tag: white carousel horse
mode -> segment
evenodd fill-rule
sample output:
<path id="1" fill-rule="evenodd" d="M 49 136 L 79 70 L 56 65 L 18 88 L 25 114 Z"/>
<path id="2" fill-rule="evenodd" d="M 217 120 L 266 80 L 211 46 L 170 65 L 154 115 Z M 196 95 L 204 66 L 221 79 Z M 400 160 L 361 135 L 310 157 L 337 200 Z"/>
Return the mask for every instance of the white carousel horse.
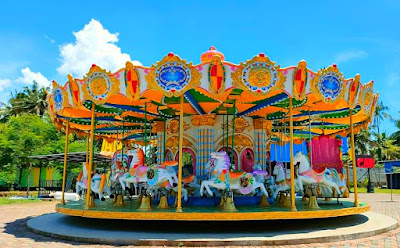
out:
<path id="1" fill-rule="evenodd" d="M 104 193 L 105 191 L 109 197 L 111 194 L 110 186 L 106 185 L 106 176 L 107 175 L 103 174 L 95 173 L 91 180 L 91 191 L 95 193 L 99 194 L 99 198 L 103 201 L 104 201 Z M 79 173 L 76 184 L 76 193 L 80 195 L 82 198 L 82 192 L 83 190 L 87 190 L 88 168 L 88 163 L 83 163 L 82 166 L 82 171 Z"/>
<path id="2" fill-rule="evenodd" d="M 287 179 L 286 176 L 286 172 L 284 166 L 282 162 L 278 162 L 274 168 L 273 173 L 276 177 L 275 181 L 275 185 L 271 186 L 270 188 L 273 193 L 273 198 L 276 199 L 276 198 L 279 193 L 279 192 L 289 190 L 291 187 L 290 182 L 291 184 L 291 179 Z M 303 191 L 303 186 L 301 183 L 301 181 L 295 178 L 294 180 L 295 192 L 302 191 Z"/>
<path id="3" fill-rule="evenodd" d="M 338 185 L 341 183 L 342 179 L 336 170 L 332 168 L 325 168 L 322 172 L 318 173 L 312 168 L 311 169 L 310 163 L 307 156 L 300 151 L 295 155 L 294 160 L 294 164 L 298 164 L 298 172 L 299 178 L 303 185 L 317 184 L 323 186 L 327 187 L 329 189 L 334 189 L 340 197 L 344 193 L 344 189 L 340 190 Z"/>
<path id="4" fill-rule="evenodd" d="M 89 165 L 87 163 L 83 163 L 82 166 L 82 171 L 79 173 L 76 184 L 76 193 L 81 196 L 82 196 L 83 191 L 87 189 L 88 170 L 87 166 Z"/>
<path id="5" fill-rule="evenodd" d="M 178 178 L 175 169 L 172 167 L 175 166 L 179 163 L 175 161 L 167 161 L 160 165 L 152 165 L 148 167 L 147 171 L 146 176 L 148 187 L 147 191 L 148 193 L 162 189 L 172 190 L 178 193 Z M 184 186 L 184 182 L 182 182 L 182 196 L 186 202 L 188 200 L 188 193 Z"/>
<path id="6" fill-rule="evenodd" d="M 104 195 L 105 192 L 108 196 L 111 196 L 111 190 L 109 186 L 108 186 L 106 182 L 107 180 L 106 174 L 102 174 L 96 173 L 92 178 L 91 187 L 91 191 L 95 193 L 99 194 L 99 200 L 100 198 L 102 202 L 103 201 L 105 200 Z"/>
<path id="7" fill-rule="evenodd" d="M 257 189 L 260 189 L 265 196 L 268 197 L 268 193 L 265 188 L 264 184 L 257 181 L 253 175 L 254 174 L 243 172 L 230 172 L 230 162 L 229 157 L 226 152 L 222 151 L 223 152 L 213 152 L 210 154 L 211 158 L 210 162 L 207 166 L 210 170 L 211 177 L 207 180 L 202 181 L 200 190 L 200 194 L 202 197 L 205 189 L 209 195 L 213 196 L 213 192 L 210 189 L 210 186 L 220 190 L 236 190 L 243 194 L 249 194 L 253 192 Z"/>

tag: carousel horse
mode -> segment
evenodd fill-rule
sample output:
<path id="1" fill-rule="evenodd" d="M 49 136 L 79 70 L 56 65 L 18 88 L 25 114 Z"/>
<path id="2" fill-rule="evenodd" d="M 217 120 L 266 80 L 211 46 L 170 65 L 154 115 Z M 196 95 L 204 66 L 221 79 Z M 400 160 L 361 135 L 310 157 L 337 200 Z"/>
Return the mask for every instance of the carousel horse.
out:
<path id="1" fill-rule="evenodd" d="M 210 162 L 207 166 L 210 171 L 211 177 L 207 180 L 202 181 L 200 190 L 200 194 L 202 197 L 205 189 L 209 195 L 213 196 L 213 193 L 210 189 L 211 186 L 219 190 L 236 190 L 245 195 L 249 194 L 256 191 L 256 189 L 260 189 L 265 196 L 268 197 L 268 192 L 267 192 L 263 183 L 258 182 L 253 174 L 244 172 L 230 172 L 230 162 L 229 157 L 226 152 L 214 152 L 210 154 L 211 158 Z"/>
<path id="2" fill-rule="evenodd" d="M 274 168 L 273 173 L 273 174 L 276 178 L 275 179 L 275 185 L 271 186 L 270 188 L 273 193 L 273 198 L 276 199 L 279 193 L 279 192 L 289 190 L 291 187 L 290 183 L 291 183 L 290 179 L 286 179 L 286 171 L 282 162 L 278 162 Z M 301 181 L 295 178 L 294 181 L 295 188 L 295 192 L 302 191 L 303 191 L 303 185 L 302 187 Z"/>
<path id="3" fill-rule="evenodd" d="M 105 200 L 104 196 L 104 192 L 106 192 L 109 197 L 111 193 L 110 187 L 106 184 L 107 179 L 105 174 L 101 174 L 97 173 L 95 174 L 94 174 L 91 180 L 91 190 L 95 193 L 99 194 L 99 198 L 103 201 Z M 88 169 L 88 163 L 83 163 L 82 166 L 82 171 L 79 173 L 76 184 L 76 193 L 82 196 L 82 191 L 87 189 Z"/>
<path id="4" fill-rule="evenodd" d="M 79 174 L 76 183 L 76 193 L 81 196 L 84 195 L 81 193 L 83 193 L 82 191 L 87 189 L 88 170 L 88 165 L 87 163 L 83 163 L 82 166 L 82 170 Z"/>
<path id="5" fill-rule="evenodd" d="M 109 197 L 111 194 L 111 190 L 109 186 L 107 184 L 107 178 L 106 174 L 102 174 L 96 173 L 92 178 L 91 187 L 91 191 L 98 194 L 101 201 L 104 201 L 105 200 L 104 195 L 106 192 Z"/>
<path id="6" fill-rule="evenodd" d="M 298 165 L 298 170 L 299 178 L 303 185 L 317 184 L 326 187 L 330 189 L 334 189 L 338 196 L 343 195 L 345 190 L 342 187 L 342 191 L 339 187 L 340 181 L 344 181 L 336 170 L 332 168 L 325 168 L 322 172 L 318 173 L 312 167 L 311 169 L 310 163 L 307 156 L 300 151 L 295 155 L 294 159 L 294 163 Z"/>
<path id="7" fill-rule="evenodd" d="M 153 165 L 149 166 L 147 171 L 146 176 L 148 187 L 147 192 L 157 191 L 160 189 L 174 190 L 172 191 L 178 192 L 178 178 L 175 170 L 173 167 L 179 163 L 175 161 L 166 161 L 161 165 Z M 189 182 L 189 180 L 182 180 L 182 196 L 187 203 L 188 199 L 188 193 L 184 186 L 184 181 Z"/>
<path id="8" fill-rule="evenodd" d="M 117 179 L 121 186 L 124 191 L 126 187 L 130 188 L 130 182 L 134 185 L 135 192 L 138 184 L 146 183 L 147 181 L 146 175 L 148 167 L 145 165 L 144 158 L 145 158 L 143 150 L 139 148 L 134 149 L 130 149 L 126 151 L 127 160 L 131 159 L 130 163 L 126 162 L 128 165 L 128 172 L 123 171 L 119 174 Z M 118 159 L 116 162 L 118 166 Z"/>

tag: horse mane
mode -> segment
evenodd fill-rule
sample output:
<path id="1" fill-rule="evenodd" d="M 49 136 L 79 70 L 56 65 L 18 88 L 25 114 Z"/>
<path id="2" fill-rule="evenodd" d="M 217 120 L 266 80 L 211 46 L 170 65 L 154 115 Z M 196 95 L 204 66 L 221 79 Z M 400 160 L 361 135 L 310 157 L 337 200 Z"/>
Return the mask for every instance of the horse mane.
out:
<path id="1" fill-rule="evenodd" d="M 284 162 L 277 162 L 276 166 L 281 166 L 283 169 L 284 174 L 286 177 L 286 169 L 283 163 Z"/>
<path id="2" fill-rule="evenodd" d="M 226 152 L 222 152 L 224 153 L 224 164 L 227 170 L 228 169 L 230 168 L 230 160 L 228 154 Z"/>

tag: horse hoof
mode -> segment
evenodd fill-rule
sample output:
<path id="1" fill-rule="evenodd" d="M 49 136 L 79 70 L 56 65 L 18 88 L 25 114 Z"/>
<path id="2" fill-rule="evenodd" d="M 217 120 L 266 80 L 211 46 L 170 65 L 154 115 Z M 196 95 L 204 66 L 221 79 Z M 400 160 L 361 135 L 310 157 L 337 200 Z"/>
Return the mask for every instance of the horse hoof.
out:
<path id="1" fill-rule="evenodd" d="M 103 197 L 102 196 L 101 201 L 105 201 L 105 198 Z"/>
<path id="2" fill-rule="evenodd" d="M 115 198 L 114 194 L 111 194 L 110 197 L 110 199 L 114 199 Z"/>
<path id="3" fill-rule="evenodd" d="M 173 187 L 177 187 L 179 185 L 177 183 L 173 183 Z"/>

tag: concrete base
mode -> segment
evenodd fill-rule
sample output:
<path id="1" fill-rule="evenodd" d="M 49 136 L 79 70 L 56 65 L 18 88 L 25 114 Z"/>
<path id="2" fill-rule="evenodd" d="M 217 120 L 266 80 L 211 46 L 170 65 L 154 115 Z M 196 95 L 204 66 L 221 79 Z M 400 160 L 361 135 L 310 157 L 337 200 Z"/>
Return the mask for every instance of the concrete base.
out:
<path id="1" fill-rule="evenodd" d="M 302 220 L 257 221 L 240 221 L 227 223 L 219 222 L 197 222 L 161 221 L 140 221 L 118 220 L 91 219 L 61 215 L 57 213 L 44 215 L 31 219 L 27 223 L 29 230 L 44 235 L 67 240 L 103 244 L 123 245 L 168 246 L 218 246 L 235 245 L 239 246 L 250 245 L 278 245 L 301 244 L 320 242 L 331 242 L 362 238 L 379 234 L 395 229 L 397 225 L 397 221 L 391 217 L 371 212 L 364 214 L 326 219 Z"/>

